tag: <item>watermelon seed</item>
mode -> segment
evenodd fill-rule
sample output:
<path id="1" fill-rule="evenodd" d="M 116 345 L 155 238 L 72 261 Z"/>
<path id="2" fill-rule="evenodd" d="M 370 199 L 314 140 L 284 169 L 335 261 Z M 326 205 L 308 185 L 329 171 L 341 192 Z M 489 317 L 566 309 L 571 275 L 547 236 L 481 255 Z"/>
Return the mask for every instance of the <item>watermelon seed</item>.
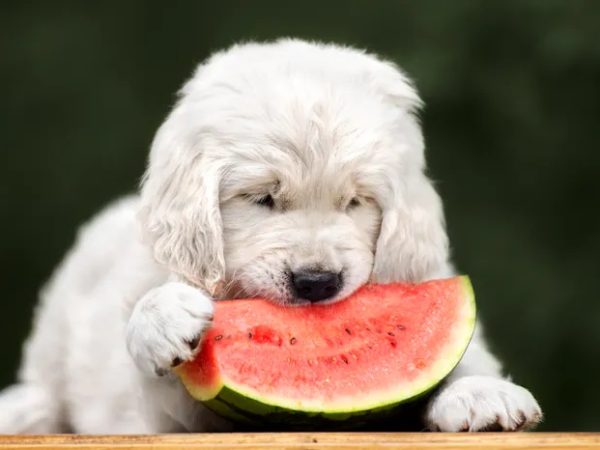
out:
<path id="1" fill-rule="evenodd" d="M 294 337 L 292 337 L 289 342 L 291 344 L 289 345 L 294 345 L 296 343 L 297 339 Z"/>
<path id="2" fill-rule="evenodd" d="M 370 332 L 372 330 L 368 327 L 365 329 Z"/>
<path id="3" fill-rule="evenodd" d="M 396 325 L 396 328 L 401 331 L 407 330 L 406 329 L 406 327 L 400 324 Z"/>
<path id="4" fill-rule="evenodd" d="M 248 333 L 248 338 L 251 339 L 252 339 L 253 336 L 251 332 Z"/>
<path id="5" fill-rule="evenodd" d="M 218 335 L 216 336 L 215 336 L 214 340 L 216 341 L 220 341 L 223 337 L 223 335 Z"/>
<path id="6" fill-rule="evenodd" d="M 373 345 L 369 344 L 366 346 L 370 349 L 373 349 Z"/>
<path id="7" fill-rule="evenodd" d="M 343 360 L 345 364 L 349 364 L 349 362 L 346 356 L 345 355 L 341 355 L 341 359 Z"/>
<path id="8" fill-rule="evenodd" d="M 390 343 L 391 347 L 396 348 L 397 346 L 397 344 L 395 340 L 390 340 Z"/>
<path id="9" fill-rule="evenodd" d="M 349 328 L 345 328 L 345 330 L 348 335 L 352 335 L 352 333 L 350 329 Z"/>
<path id="10" fill-rule="evenodd" d="M 390 332 L 387 333 L 388 335 L 393 337 L 396 335 L 394 333 L 390 331 Z"/>

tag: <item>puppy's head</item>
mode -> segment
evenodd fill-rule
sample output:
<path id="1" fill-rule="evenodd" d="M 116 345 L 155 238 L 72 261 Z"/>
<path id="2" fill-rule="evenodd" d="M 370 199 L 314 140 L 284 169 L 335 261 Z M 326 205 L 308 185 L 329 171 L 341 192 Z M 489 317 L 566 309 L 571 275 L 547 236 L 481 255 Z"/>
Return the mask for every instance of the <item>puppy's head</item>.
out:
<path id="1" fill-rule="evenodd" d="M 174 272 L 219 297 L 263 296 L 288 304 L 336 300 L 347 295 L 366 282 L 416 281 L 441 274 L 447 262 L 447 241 L 439 198 L 424 173 L 423 139 L 414 114 L 421 102 L 408 80 L 392 65 L 352 49 L 286 40 L 271 44 L 247 44 L 216 55 L 200 68 L 182 90 L 177 105 L 156 134 L 142 190 L 142 222 L 157 260 Z"/>

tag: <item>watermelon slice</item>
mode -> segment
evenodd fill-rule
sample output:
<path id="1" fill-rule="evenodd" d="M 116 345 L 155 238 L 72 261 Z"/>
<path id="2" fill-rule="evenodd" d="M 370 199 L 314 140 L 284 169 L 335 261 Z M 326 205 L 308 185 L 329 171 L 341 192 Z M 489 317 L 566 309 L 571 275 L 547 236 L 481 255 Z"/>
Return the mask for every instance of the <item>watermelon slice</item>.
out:
<path id="1" fill-rule="evenodd" d="M 230 300 L 217 302 L 213 327 L 206 333 L 196 359 L 178 366 L 175 370 L 191 395 L 218 413 L 237 421 L 263 425 L 278 422 L 288 425 L 305 424 L 317 419 L 337 422 L 359 417 L 358 424 L 378 417 L 378 412 L 388 413 L 401 404 L 419 397 L 433 388 L 457 365 L 469 342 L 475 326 L 475 307 L 473 291 L 468 277 L 460 276 L 417 284 L 366 285 L 345 300 L 331 304 L 290 307 L 280 306 L 263 299 Z"/>

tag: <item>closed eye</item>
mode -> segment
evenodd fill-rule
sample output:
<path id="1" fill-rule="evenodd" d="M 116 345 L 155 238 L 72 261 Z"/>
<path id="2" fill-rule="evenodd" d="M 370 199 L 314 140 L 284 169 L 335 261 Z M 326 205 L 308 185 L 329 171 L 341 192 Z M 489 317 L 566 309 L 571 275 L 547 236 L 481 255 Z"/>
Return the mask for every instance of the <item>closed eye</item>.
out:
<path id="1" fill-rule="evenodd" d="M 250 197 L 254 204 L 262 206 L 271 209 L 273 209 L 275 205 L 273 197 L 269 194 L 265 194 L 267 195 L 251 196 Z"/>
<path id="2" fill-rule="evenodd" d="M 353 209 L 361 205 L 361 203 L 358 197 L 353 197 L 348 204 L 347 207 L 348 210 Z"/>

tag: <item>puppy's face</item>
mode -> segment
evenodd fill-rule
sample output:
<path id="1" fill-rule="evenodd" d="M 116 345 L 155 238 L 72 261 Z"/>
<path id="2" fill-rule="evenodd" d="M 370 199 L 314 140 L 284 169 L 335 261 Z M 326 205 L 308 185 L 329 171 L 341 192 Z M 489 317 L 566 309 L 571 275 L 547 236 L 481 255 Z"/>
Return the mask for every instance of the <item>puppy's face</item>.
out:
<path id="1" fill-rule="evenodd" d="M 315 158 L 308 164 L 300 158 L 288 158 L 276 168 L 256 165 L 250 170 L 246 166 L 245 182 L 227 188 L 221 207 L 226 275 L 227 297 L 263 296 L 284 304 L 299 304 L 313 302 L 330 302 L 345 297 L 367 281 L 372 271 L 376 241 L 379 233 L 381 213 L 376 202 L 357 185 L 352 173 L 336 162 L 333 154 L 329 159 Z M 238 178 L 234 170 L 229 177 Z"/>
<path id="2" fill-rule="evenodd" d="M 447 274 L 447 242 L 440 200 L 424 172 L 425 165 L 421 130 L 413 113 L 421 102 L 407 79 L 394 66 L 352 49 L 284 40 L 273 44 L 237 46 L 210 59 L 182 89 L 179 102 L 159 130 L 154 140 L 142 191 L 142 225 L 157 261 L 179 276 L 221 298 L 263 296 L 285 304 L 334 301 L 348 295 L 370 279 L 376 282 L 415 281 Z"/>

